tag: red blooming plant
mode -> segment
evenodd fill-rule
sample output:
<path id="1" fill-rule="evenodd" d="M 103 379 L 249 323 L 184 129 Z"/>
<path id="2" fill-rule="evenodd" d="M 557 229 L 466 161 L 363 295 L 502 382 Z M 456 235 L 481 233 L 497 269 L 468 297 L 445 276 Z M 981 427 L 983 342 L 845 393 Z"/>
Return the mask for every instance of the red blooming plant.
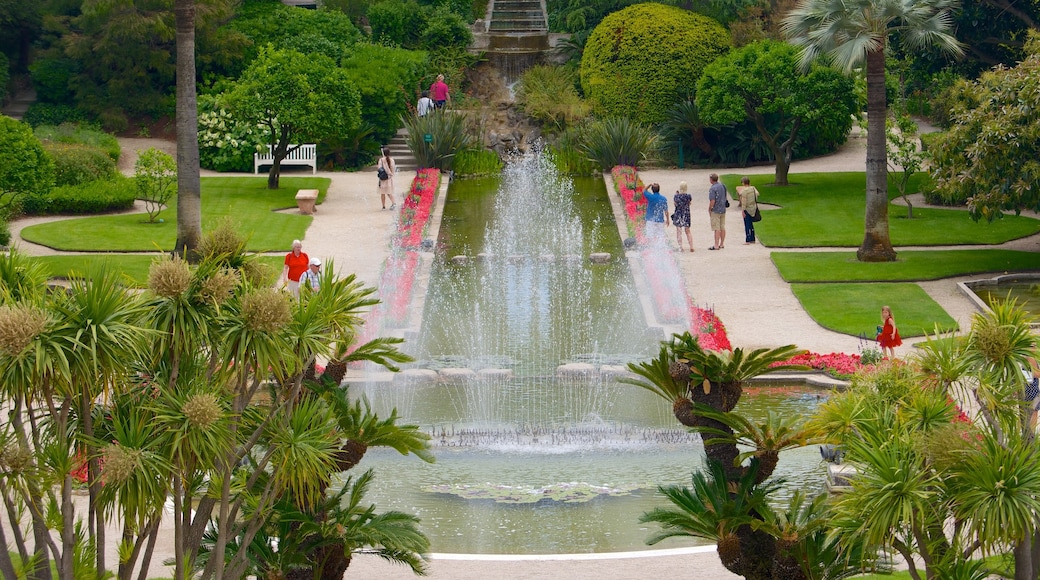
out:
<path id="1" fill-rule="evenodd" d="M 722 322 L 713 310 L 690 305 L 691 332 L 697 339 L 702 348 L 715 351 L 732 350 L 732 346 Z M 780 364 L 792 364 L 790 363 L 776 363 Z"/>
<path id="2" fill-rule="evenodd" d="M 623 201 L 626 218 L 627 228 L 630 234 L 641 244 L 645 243 L 644 221 L 646 201 L 643 195 L 644 186 L 639 177 L 636 168 L 629 166 L 615 166 L 611 172 L 616 188 Z"/>
<path id="3" fill-rule="evenodd" d="M 860 356 L 855 354 L 837 353 L 822 354 L 806 352 L 781 363 L 777 363 L 772 366 L 778 366 L 782 364 L 807 366 L 813 369 L 821 370 L 830 375 L 845 379 L 849 378 L 864 366 L 860 360 Z"/>
<path id="4" fill-rule="evenodd" d="M 409 192 L 403 201 L 398 223 L 398 231 L 394 241 L 394 246 L 414 248 L 420 245 L 423 232 L 428 224 L 431 210 L 439 187 L 440 171 L 434 168 L 419 169 L 413 181 Z"/>

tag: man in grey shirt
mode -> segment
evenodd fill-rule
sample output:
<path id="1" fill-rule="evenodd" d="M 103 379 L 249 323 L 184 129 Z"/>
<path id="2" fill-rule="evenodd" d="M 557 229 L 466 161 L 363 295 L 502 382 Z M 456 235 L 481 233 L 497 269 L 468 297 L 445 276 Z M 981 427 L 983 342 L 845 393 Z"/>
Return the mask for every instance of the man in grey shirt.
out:
<path id="1" fill-rule="evenodd" d="M 711 185 L 709 189 L 709 204 L 708 208 L 711 224 L 711 228 L 714 235 L 714 245 L 709 250 L 723 249 L 726 234 L 725 229 L 725 217 L 727 201 L 728 196 L 726 187 L 718 181 L 718 174 L 712 173 L 709 177 Z"/>

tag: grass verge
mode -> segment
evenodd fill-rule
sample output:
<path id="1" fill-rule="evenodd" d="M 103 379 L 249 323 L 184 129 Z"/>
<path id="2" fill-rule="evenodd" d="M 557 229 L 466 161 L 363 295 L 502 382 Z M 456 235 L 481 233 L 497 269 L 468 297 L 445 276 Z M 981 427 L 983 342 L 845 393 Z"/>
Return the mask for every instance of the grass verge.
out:
<path id="1" fill-rule="evenodd" d="M 274 210 L 296 208 L 295 195 L 299 189 L 318 189 L 321 203 L 331 182 L 329 178 L 309 177 L 281 177 L 279 190 L 266 190 L 267 177 L 203 177 L 202 182 L 202 223 L 204 232 L 213 229 L 224 217 L 230 217 L 239 233 L 248 237 L 248 251 L 288 251 L 292 239 L 302 239 L 313 218 L 293 213 L 279 213 Z M 164 223 L 148 223 L 146 214 L 107 215 L 64 220 L 27 227 L 21 233 L 22 239 L 62 251 L 127 252 L 172 251 L 176 237 L 176 199 L 161 215 Z"/>
<path id="2" fill-rule="evenodd" d="M 756 233 L 763 243 L 772 247 L 858 247 L 863 241 L 865 204 L 865 175 L 861 172 L 848 173 L 819 173 L 791 174 L 791 185 L 784 187 L 755 183 L 763 203 L 778 205 L 779 209 L 762 211 L 763 219 L 755 225 Z M 966 211 L 955 209 L 914 208 L 914 220 L 906 219 L 906 207 L 889 205 L 890 237 L 895 246 L 975 245 L 998 244 L 1040 232 L 1040 220 L 1019 216 L 1006 216 L 994 223 L 972 221 Z M 740 175 L 726 175 L 723 180 L 730 192 L 734 192 Z M 924 174 L 912 177 L 908 191 L 916 191 L 925 178 Z M 890 188 L 890 198 L 897 197 L 894 188 Z"/>
<path id="3" fill-rule="evenodd" d="M 876 281 L 881 282 L 935 280 L 949 277 L 994 272 L 1014 272 L 1036 270 L 1040 269 L 1040 254 L 1032 252 L 991 249 L 965 250 L 904 251 L 898 252 L 896 262 L 870 263 L 856 261 L 855 252 L 772 252 L 771 257 L 784 280 L 791 283 Z"/>
<path id="4" fill-rule="evenodd" d="M 48 269 L 50 278 L 68 279 L 76 277 L 89 270 L 91 266 L 100 262 L 106 262 L 113 268 L 124 275 L 126 285 L 135 288 L 146 288 L 150 264 L 161 254 L 98 254 L 94 255 L 73 255 L 43 256 L 34 258 Z M 280 256 L 260 256 L 260 261 L 268 266 L 273 274 L 269 282 L 273 285 L 277 277 L 281 273 L 284 257 Z"/>
<path id="5" fill-rule="evenodd" d="M 959 329 L 957 322 L 917 284 L 909 283 L 864 284 L 859 283 L 821 283 L 817 284 L 792 284 L 791 288 L 803 307 L 813 320 L 827 329 L 854 336 L 864 336 L 872 341 L 876 334 L 876 326 L 881 324 L 880 309 L 883 305 L 891 306 L 901 337 L 906 338 L 934 334 L 936 325 L 943 331 Z"/>

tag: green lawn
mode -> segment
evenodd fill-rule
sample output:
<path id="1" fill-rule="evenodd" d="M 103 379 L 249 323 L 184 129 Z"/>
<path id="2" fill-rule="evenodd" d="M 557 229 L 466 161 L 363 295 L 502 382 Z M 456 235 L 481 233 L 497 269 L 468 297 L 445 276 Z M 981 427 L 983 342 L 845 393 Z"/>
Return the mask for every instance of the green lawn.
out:
<path id="1" fill-rule="evenodd" d="M 934 280 L 949 277 L 992 272 L 1014 272 L 1040 270 L 1040 254 L 1032 252 L 990 249 L 967 250 L 903 251 L 897 252 L 897 262 L 872 263 L 858 262 L 854 252 L 773 252 L 770 256 L 786 282 L 881 282 Z"/>
<path id="2" fill-rule="evenodd" d="M 945 331 L 958 329 L 957 323 L 918 284 L 908 283 L 863 284 L 859 283 L 821 283 L 817 284 L 792 284 L 791 289 L 811 318 L 824 327 L 837 332 L 872 339 L 876 336 L 876 326 L 881 324 L 880 309 L 883 305 L 891 306 L 901 336 L 905 338 L 934 334 L 936 325 Z"/>
<path id="3" fill-rule="evenodd" d="M 791 186 L 781 187 L 764 184 L 767 178 L 759 177 L 757 185 L 762 203 L 778 205 L 781 209 L 762 211 L 763 220 L 755 225 L 757 236 L 765 245 L 773 247 L 858 247 L 863 240 L 865 203 L 865 178 L 862 172 L 849 173 L 814 173 L 790 175 Z M 997 244 L 1040 232 L 1040 220 L 1019 216 L 1007 216 L 993 223 L 973 222 L 966 211 L 954 209 L 915 208 L 913 221 L 906 219 L 906 207 L 889 205 L 889 220 L 892 243 L 897 246 L 916 245 Z M 723 180 L 734 196 L 740 175 L 726 175 Z M 920 175 L 911 180 L 910 191 L 914 191 L 926 176 Z M 898 197 L 896 190 L 890 187 L 890 198 Z"/>
<path id="4" fill-rule="evenodd" d="M 142 288 L 146 286 L 150 264 L 160 254 L 107 254 L 100 253 L 93 255 L 73 255 L 45 256 L 33 258 L 48 268 L 49 277 L 54 278 L 67 279 L 76 277 L 89 270 L 92 265 L 99 262 L 105 262 L 124 275 L 128 286 Z M 281 273 L 284 258 L 280 256 L 261 256 L 260 261 L 270 267 L 274 277 L 269 281 L 274 284 L 276 276 Z"/>
<path id="5" fill-rule="evenodd" d="M 316 189 L 320 191 L 319 202 L 323 200 L 331 181 L 327 178 L 307 177 L 281 177 L 279 190 L 266 190 L 267 177 L 203 177 L 202 182 L 203 230 L 209 230 L 225 217 L 230 217 L 238 231 L 249 239 L 247 249 L 251 251 L 288 251 L 292 239 L 302 239 L 313 217 L 290 213 L 279 213 L 274 210 L 296 207 L 295 195 L 299 189 Z M 69 219 L 27 227 L 20 234 L 25 240 L 63 251 L 96 251 L 100 252 L 173 250 L 176 236 L 176 199 L 160 216 L 165 223 L 148 224 L 144 214 L 111 215 Z"/>

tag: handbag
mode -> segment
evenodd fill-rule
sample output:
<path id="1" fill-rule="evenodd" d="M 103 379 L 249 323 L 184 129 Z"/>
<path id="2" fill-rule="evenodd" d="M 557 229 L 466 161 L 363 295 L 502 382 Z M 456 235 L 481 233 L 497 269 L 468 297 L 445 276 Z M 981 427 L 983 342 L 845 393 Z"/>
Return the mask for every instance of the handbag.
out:
<path id="1" fill-rule="evenodd" d="M 759 208 L 756 205 L 756 210 L 754 215 L 751 217 L 752 222 L 760 222 L 762 218 Z"/>
<path id="2" fill-rule="evenodd" d="M 377 170 L 377 176 L 380 181 L 385 181 L 389 179 L 389 176 L 385 168 L 379 167 Z"/>
<path id="3" fill-rule="evenodd" d="M 725 202 L 725 207 L 729 208 L 730 206 L 731 205 L 729 200 L 727 199 Z"/>

